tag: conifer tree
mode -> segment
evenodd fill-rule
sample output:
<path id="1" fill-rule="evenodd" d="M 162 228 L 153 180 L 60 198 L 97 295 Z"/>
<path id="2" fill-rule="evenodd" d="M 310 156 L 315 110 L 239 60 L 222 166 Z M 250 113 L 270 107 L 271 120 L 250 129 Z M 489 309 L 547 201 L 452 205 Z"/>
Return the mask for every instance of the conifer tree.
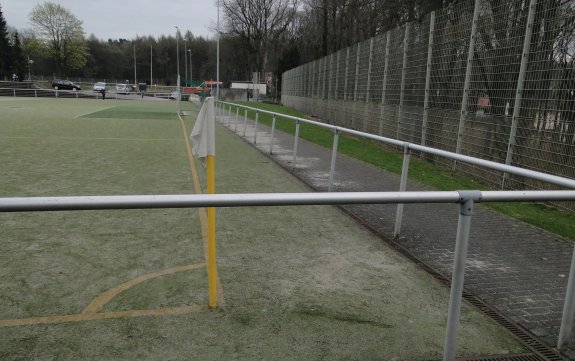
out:
<path id="1" fill-rule="evenodd" d="M 11 65 L 10 55 L 12 53 L 8 36 L 7 24 L 2 11 L 1 4 L 0 5 L 0 80 L 6 79 L 9 74 Z"/>

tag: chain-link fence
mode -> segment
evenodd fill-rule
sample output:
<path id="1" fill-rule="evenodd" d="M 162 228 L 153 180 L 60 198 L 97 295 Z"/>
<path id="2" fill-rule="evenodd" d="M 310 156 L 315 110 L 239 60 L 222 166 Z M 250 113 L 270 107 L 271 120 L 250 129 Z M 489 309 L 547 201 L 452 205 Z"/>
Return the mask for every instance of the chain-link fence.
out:
<path id="1" fill-rule="evenodd" d="M 477 0 L 460 2 L 430 14 L 420 21 L 413 22 L 284 73 L 282 85 L 282 103 L 318 117 L 326 122 L 415 143 L 575 179 L 575 2 L 571 0 Z M 432 160 L 453 167 L 497 186 L 514 189 L 554 187 L 530 180 L 438 159 Z"/>

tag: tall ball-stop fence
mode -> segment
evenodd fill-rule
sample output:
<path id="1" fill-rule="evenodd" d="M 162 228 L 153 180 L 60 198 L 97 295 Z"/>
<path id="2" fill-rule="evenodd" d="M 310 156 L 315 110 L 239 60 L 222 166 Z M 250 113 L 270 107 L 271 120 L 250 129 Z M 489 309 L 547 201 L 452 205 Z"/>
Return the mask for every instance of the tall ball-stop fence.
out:
<path id="1" fill-rule="evenodd" d="M 569 178 L 575 178 L 575 5 L 572 1 L 550 0 L 471 0 L 460 2 L 429 14 L 419 21 L 415 21 L 284 73 L 282 84 L 282 103 L 317 117 L 324 122 L 400 140 Z M 498 187 L 513 189 L 550 189 L 554 187 L 524 177 L 502 173 L 431 156 L 425 156 L 434 161 L 456 169 Z"/>

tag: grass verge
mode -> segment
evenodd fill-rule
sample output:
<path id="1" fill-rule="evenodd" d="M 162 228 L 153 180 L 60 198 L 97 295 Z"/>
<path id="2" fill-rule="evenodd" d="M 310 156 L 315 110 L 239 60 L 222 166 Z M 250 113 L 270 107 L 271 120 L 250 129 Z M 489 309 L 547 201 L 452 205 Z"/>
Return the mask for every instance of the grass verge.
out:
<path id="1" fill-rule="evenodd" d="M 511 203 L 486 203 L 485 206 L 506 215 L 556 234 L 575 240 L 575 214 L 543 203 Z M 338 152 L 363 161 L 385 170 L 398 174 L 401 172 L 403 154 L 394 149 L 370 140 L 361 139 L 344 134 L 340 134 Z M 462 189 L 493 189 L 489 184 L 463 177 L 447 169 L 436 166 L 425 160 L 412 157 L 410 161 L 409 178 L 442 191 Z M 332 147 L 333 137 L 333 131 L 304 123 L 300 127 L 300 137 L 306 140 L 328 148 Z M 310 116 L 290 108 L 279 105 L 262 103 L 233 102 L 234 103 L 264 110 L 305 118 Z M 296 133 L 294 120 L 276 118 L 276 129 L 292 134 Z M 273 116 L 261 112 L 257 120 L 262 124 L 271 125 Z M 255 111 L 248 111 L 246 116 L 255 120 Z M 240 108 L 239 117 L 244 116 L 244 112 Z"/>

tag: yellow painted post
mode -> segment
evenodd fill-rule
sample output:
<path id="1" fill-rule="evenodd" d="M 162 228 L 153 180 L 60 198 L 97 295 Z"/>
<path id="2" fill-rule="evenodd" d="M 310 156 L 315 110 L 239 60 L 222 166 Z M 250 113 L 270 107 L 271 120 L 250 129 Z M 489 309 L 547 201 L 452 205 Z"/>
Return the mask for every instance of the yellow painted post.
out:
<path id="1" fill-rule="evenodd" d="M 208 272 L 209 294 L 209 308 L 214 310 L 217 306 L 217 276 L 216 253 L 215 228 L 215 207 L 207 207 L 208 217 Z M 215 156 L 207 155 L 207 188 L 208 194 L 215 194 Z"/>

